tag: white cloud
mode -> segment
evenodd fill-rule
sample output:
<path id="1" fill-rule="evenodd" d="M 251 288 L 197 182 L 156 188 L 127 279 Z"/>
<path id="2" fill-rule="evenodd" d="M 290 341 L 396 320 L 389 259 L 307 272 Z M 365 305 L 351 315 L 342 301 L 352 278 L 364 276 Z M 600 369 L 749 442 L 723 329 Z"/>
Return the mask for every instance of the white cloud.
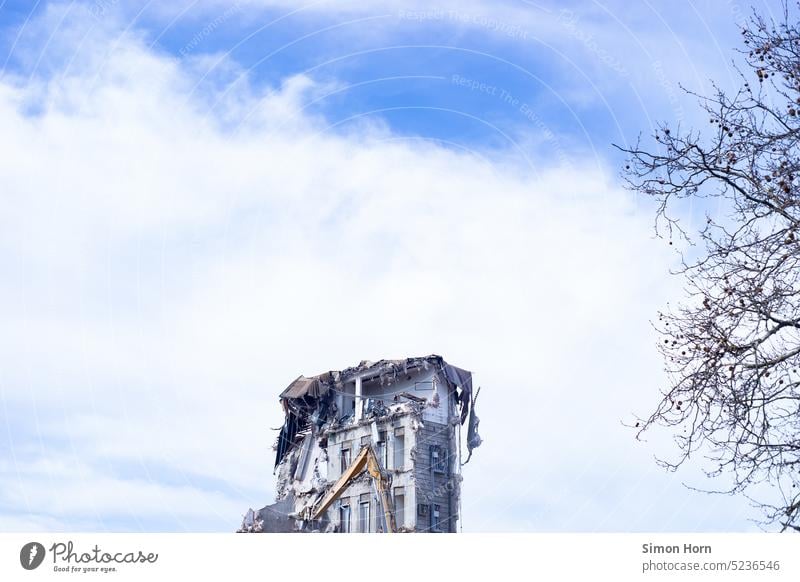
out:
<path id="1" fill-rule="evenodd" d="M 237 515 L 243 514 L 240 502 L 229 494 L 198 486 L 187 479 L 165 482 L 162 475 L 152 475 L 145 477 L 125 478 L 112 474 L 109 470 L 110 463 L 99 468 L 79 460 L 62 457 L 15 464 L 11 467 L 0 463 L 0 474 L 5 482 L 0 501 L 6 507 L 14 508 L 14 512 L 3 516 L 3 522 L 14 531 L 23 531 L 33 527 L 48 531 L 113 530 L 120 528 L 120 523 L 126 523 L 128 529 L 146 531 L 165 528 L 181 531 L 212 527 L 222 529 L 235 527 Z"/>
<path id="2" fill-rule="evenodd" d="M 631 528 L 630 497 L 639 503 L 655 489 L 666 488 L 665 501 L 690 504 L 675 529 L 691 529 L 691 512 L 707 505 L 652 469 L 651 450 L 635 443 L 619 419 L 652 403 L 661 378 L 647 321 L 675 289 L 664 277 L 672 256 L 651 237 L 651 221 L 614 182 L 602 159 L 574 159 L 572 165 L 511 163 L 500 151 L 481 157 L 419 141 L 397 141 L 385 126 L 361 126 L 345 135 L 326 130 L 326 121 L 303 112 L 303 103 L 325 88 L 306 75 L 287 78 L 261 93 L 243 79 L 232 85 L 200 84 L 196 68 L 149 50 L 137 36 L 109 37 L 101 29 L 82 44 L 66 74 L 0 80 L 0 184 L 0 261 L 4 274 L 0 290 L 0 386 L 9 433 L 0 442 L 20 462 L 4 464 L 1 473 L 4 509 L 29 507 L 30 516 L 6 515 L 2 523 L 122 523 L 197 528 L 235 527 L 241 511 L 270 501 L 273 431 L 282 422 L 276 394 L 295 376 L 342 368 L 366 359 L 440 353 L 456 365 L 472 369 L 482 391 L 479 406 L 485 443 L 465 470 L 466 525 L 475 529 Z M 642 528 L 656 530 L 667 509 L 650 506 L 638 518 Z M 150 476 L 127 477 L 114 468 L 134 464 Z M 710 523 L 728 523 L 729 504 Z"/>

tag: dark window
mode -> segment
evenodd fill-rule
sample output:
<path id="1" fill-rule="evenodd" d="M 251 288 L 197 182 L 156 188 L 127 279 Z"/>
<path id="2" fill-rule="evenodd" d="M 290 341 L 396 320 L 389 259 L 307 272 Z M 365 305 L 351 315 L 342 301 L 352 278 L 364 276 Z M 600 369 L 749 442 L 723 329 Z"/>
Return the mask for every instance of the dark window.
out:
<path id="1" fill-rule="evenodd" d="M 441 531 L 440 525 L 440 506 L 434 503 L 433 508 L 431 515 L 431 531 Z"/>
<path id="2" fill-rule="evenodd" d="M 405 520 L 405 501 L 404 488 L 398 487 L 394 489 L 395 524 L 398 529 L 404 526 Z"/>
<path id="3" fill-rule="evenodd" d="M 404 466 L 405 453 L 404 452 L 405 445 L 404 440 L 404 429 L 400 428 L 395 429 L 394 447 L 393 469 L 398 470 L 403 470 Z"/>
<path id="4" fill-rule="evenodd" d="M 340 506 L 339 514 L 340 522 L 340 533 L 350 533 L 351 529 L 350 528 L 350 505 L 344 504 Z"/>
<path id="5" fill-rule="evenodd" d="M 433 471 L 437 473 L 447 473 L 448 466 L 446 454 L 443 447 L 439 445 L 431 445 L 430 450 L 430 460 Z"/>
<path id="6" fill-rule="evenodd" d="M 379 434 L 379 439 L 376 445 L 377 449 L 376 453 L 383 469 L 388 469 L 388 453 L 386 441 L 387 437 L 386 431 L 380 431 Z"/>
<path id="7" fill-rule="evenodd" d="M 347 448 L 343 447 L 341 450 L 341 473 L 344 473 L 351 464 L 351 451 L 349 447 Z"/>
<path id="8" fill-rule="evenodd" d="M 365 501 L 367 502 L 362 501 L 359 505 L 359 531 L 365 533 L 370 531 L 370 501 Z"/>

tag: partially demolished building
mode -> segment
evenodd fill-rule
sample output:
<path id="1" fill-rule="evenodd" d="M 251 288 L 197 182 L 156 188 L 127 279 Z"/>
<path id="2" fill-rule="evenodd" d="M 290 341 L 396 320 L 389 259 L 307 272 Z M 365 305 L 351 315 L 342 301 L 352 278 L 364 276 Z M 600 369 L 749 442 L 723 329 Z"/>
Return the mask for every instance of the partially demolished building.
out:
<path id="1" fill-rule="evenodd" d="M 397 360 L 365 361 L 354 367 L 310 377 L 300 376 L 279 395 L 286 419 L 277 438 L 275 464 L 278 480 L 275 504 L 247 514 L 239 531 L 408 532 L 456 532 L 460 512 L 461 468 L 480 444 L 475 406 L 478 391 L 473 391 L 471 373 L 447 363 L 438 355 Z M 469 454 L 462 464 L 462 425 L 467 425 L 466 448 Z"/>

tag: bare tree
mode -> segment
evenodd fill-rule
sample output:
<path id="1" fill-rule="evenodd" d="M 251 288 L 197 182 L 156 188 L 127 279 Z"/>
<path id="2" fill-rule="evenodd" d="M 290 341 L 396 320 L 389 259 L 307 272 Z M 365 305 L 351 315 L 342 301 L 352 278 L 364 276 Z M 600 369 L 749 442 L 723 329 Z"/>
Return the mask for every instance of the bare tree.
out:
<path id="1" fill-rule="evenodd" d="M 715 87 L 712 96 L 695 95 L 711 123 L 707 132 L 659 126 L 649 151 L 639 144 L 621 149 L 630 156 L 624 174 L 630 188 L 657 201 L 656 233 L 662 237 L 688 241 L 679 272 L 686 284 L 686 295 L 679 305 L 660 314 L 655 325 L 670 381 L 653 413 L 638 421 L 639 435 L 655 425 L 667 426 L 674 433 L 679 452 L 677 459 L 659 461 L 674 470 L 695 453 L 707 457 L 707 476 L 731 479 L 724 492 L 745 494 L 764 509 L 765 524 L 800 531 L 800 231 L 800 26 L 786 5 L 778 22 L 754 15 L 742 31 L 744 47 L 739 89 L 733 95 Z M 694 230 L 676 218 L 687 200 L 707 211 L 704 223 Z"/>

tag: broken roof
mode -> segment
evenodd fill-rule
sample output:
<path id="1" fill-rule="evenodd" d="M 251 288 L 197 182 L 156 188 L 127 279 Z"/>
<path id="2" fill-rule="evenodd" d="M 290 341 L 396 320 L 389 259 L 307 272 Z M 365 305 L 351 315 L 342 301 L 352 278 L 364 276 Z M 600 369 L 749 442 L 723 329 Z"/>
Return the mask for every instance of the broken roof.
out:
<path id="1" fill-rule="evenodd" d="M 328 391 L 320 381 L 319 377 L 315 376 L 310 378 L 301 375 L 288 386 L 280 395 L 280 399 L 303 398 L 307 396 L 318 398 Z"/>
<path id="2" fill-rule="evenodd" d="M 393 382 L 399 378 L 421 368 L 428 369 L 432 367 L 443 375 L 450 387 L 460 408 L 460 421 L 462 425 L 466 422 L 474 401 L 471 372 L 448 364 L 441 356 L 433 354 L 427 356 L 402 359 L 386 359 L 375 362 L 364 360 L 356 366 L 339 371 L 330 371 L 310 377 L 300 375 L 279 395 L 284 407 L 286 418 L 278 439 L 275 465 L 277 466 L 294 445 L 297 436 L 307 430 L 312 420 L 319 428 L 326 422 L 334 393 L 341 389 L 342 385 L 358 378 L 363 380 L 380 379 L 381 384 Z M 473 443 L 479 444 L 479 439 L 472 439 Z M 472 419 L 469 428 L 474 428 Z"/>
<path id="3" fill-rule="evenodd" d="M 366 360 L 362 361 L 356 366 L 339 371 L 330 371 L 310 377 L 300 376 L 289 385 L 280 395 L 280 399 L 301 399 L 307 397 L 319 398 L 325 396 L 330 388 L 352 381 L 357 377 L 367 377 L 380 378 L 382 383 L 419 368 L 428 369 L 431 365 L 444 370 L 446 378 L 455 386 L 471 391 L 471 373 L 446 363 L 441 356 L 433 354 L 428 356 L 399 359 L 386 359 L 375 362 Z"/>

